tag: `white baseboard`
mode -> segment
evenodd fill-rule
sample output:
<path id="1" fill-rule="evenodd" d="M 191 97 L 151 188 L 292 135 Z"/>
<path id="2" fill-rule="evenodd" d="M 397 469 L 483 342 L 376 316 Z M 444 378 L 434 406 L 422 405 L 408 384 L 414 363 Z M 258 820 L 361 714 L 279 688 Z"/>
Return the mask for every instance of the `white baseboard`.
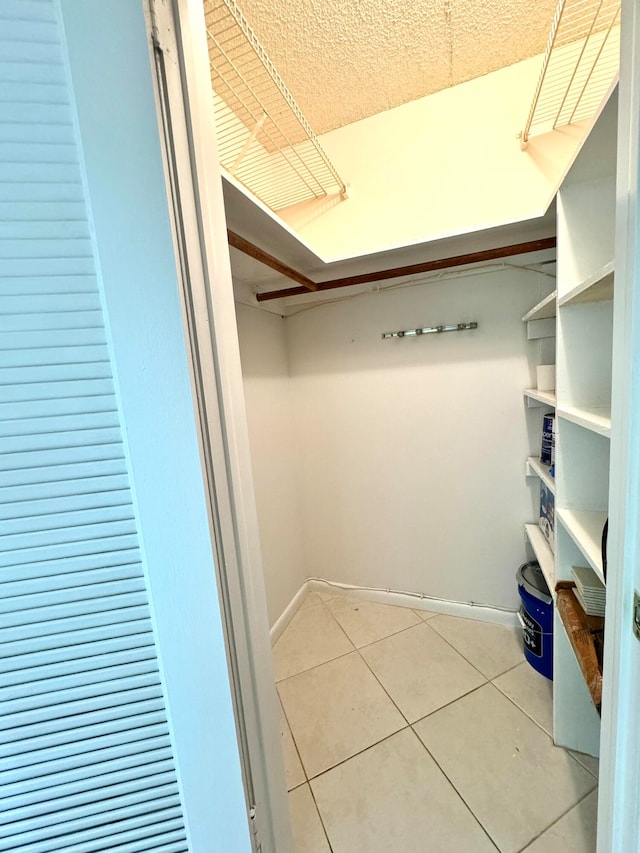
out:
<path id="1" fill-rule="evenodd" d="M 320 578 L 308 578 L 301 587 L 270 630 L 270 636 L 272 645 L 277 641 L 303 602 L 309 592 L 317 592 L 332 595 L 348 594 L 363 600 L 461 617 L 512 627 L 519 627 L 517 612 L 469 602 L 460 602 L 428 597 L 422 594 L 360 587 L 328 581 Z"/>
<path id="2" fill-rule="evenodd" d="M 310 590 L 308 581 L 305 581 L 283 612 L 270 629 L 270 636 L 271 644 L 274 645 L 281 635 L 303 602 Z"/>
<path id="3" fill-rule="evenodd" d="M 359 587 L 327 581 L 320 578 L 310 578 L 304 583 L 307 590 L 329 594 L 348 594 L 361 599 L 374 602 L 451 615 L 513 627 L 519 627 L 517 612 L 469 602 L 462 602 L 433 598 L 417 593 L 403 592 Z"/>

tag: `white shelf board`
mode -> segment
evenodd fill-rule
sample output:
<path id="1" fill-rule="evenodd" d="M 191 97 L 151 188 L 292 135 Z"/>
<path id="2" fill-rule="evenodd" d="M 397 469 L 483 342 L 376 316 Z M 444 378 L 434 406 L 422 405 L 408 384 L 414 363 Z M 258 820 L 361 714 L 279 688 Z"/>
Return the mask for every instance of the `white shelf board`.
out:
<path id="1" fill-rule="evenodd" d="M 556 509 L 556 517 L 571 537 L 601 581 L 604 583 L 602 564 L 601 544 L 603 527 L 607 518 L 607 513 L 603 511 L 593 511 L 562 508 L 564 509 Z"/>
<path id="2" fill-rule="evenodd" d="M 546 405 L 555 408 L 556 404 L 556 396 L 554 391 L 539 391 L 536 389 L 526 389 L 523 394 L 527 397 L 528 406 L 533 406 Z"/>
<path id="3" fill-rule="evenodd" d="M 543 299 L 523 316 L 522 321 L 526 322 L 539 319 L 543 319 L 554 318 L 556 315 L 556 301 L 557 291 L 554 291 Z"/>
<path id="4" fill-rule="evenodd" d="M 554 555 L 539 525 L 535 524 L 525 524 L 525 531 L 552 595 L 555 599 L 555 568 Z"/>
<path id="5" fill-rule="evenodd" d="M 549 490 L 555 495 L 555 480 L 550 473 L 550 467 L 541 462 L 540 458 L 534 457 L 529 457 L 527 460 L 528 472 L 540 478 L 546 485 Z"/>
<path id="6" fill-rule="evenodd" d="M 560 406 L 557 411 L 558 416 L 564 419 L 572 422 L 582 427 L 605 437 L 610 437 L 611 431 L 611 408 L 604 406 Z"/>
<path id="7" fill-rule="evenodd" d="M 614 285 L 614 261 L 612 260 L 603 267 L 572 288 L 565 294 L 560 296 L 558 300 L 558 306 L 592 302 L 610 301 L 613 297 Z"/>

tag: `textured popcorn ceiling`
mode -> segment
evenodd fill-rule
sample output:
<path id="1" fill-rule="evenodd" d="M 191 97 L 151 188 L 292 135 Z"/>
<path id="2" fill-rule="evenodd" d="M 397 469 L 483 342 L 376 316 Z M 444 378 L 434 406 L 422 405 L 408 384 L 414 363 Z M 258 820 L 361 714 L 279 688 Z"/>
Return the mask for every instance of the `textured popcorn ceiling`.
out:
<path id="1" fill-rule="evenodd" d="M 315 132 L 319 134 L 520 61 L 544 51 L 558 0 L 238 0 L 242 10 Z M 523 106 L 533 93 L 523 92 Z"/>

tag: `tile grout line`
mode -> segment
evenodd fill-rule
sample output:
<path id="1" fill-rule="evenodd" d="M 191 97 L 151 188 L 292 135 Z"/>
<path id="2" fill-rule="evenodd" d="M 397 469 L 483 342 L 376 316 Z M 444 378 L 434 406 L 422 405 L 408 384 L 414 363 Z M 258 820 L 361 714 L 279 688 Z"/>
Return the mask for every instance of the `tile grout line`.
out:
<path id="1" fill-rule="evenodd" d="M 480 827 L 496 850 L 500 849 L 478 816 L 474 811 L 445 771 L 436 758 L 423 741 L 415 730 L 410 726 L 412 732 L 431 759 L 455 792 L 468 811 Z M 479 686 L 476 690 L 480 689 Z"/>
<path id="2" fill-rule="evenodd" d="M 408 719 L 383 685 L 362 654 L 361 650 L 416 627 L 420 624 L 429 624 L 432 619 L 424 620 L 411 608 L 402 608 L 409 610 L 420 619 L 420 622 L 358 647 L 340 623 L 325 601 L 321 600 L 317 603 L 323 605 L 353 648 L 349 651 L 281 680 L 285 681 L 330 662 L 345 657 L 355 651 L 403 719 L 408 724 L 315 775 L 310 777 L 301 758 L 287 715 L 282 705 L 284 715 L 306 780 L 291 790 L 296 789 L 307 783 L 317 811 L 330 849 L 332 849 L 321 813 L 312 790 L 311 782 L 405 730 L 409 728 L 438 768 L 497 851 L 499 849 L 482 823 L 435 758 L 412 727 L 434 714 L 487 685 L 491 684 L 497 691 L 530 720 L 549 738 L 554 747 L 553 739 L 546 729 L 513 699 L 493 682 L 522 665 L 525 661 L 520 661 L 516 664 L 490 678 L 483 673 L 470 661 L 445 637 L 433 627 L 434 632 L 464 660 L 483 677 L 485 682 L 412 723 Z M 521 848 L 520 853 L 524 853 L 526 848 L 575 808 L 597 789 L 598 778 L 576 758 L 568 750 L 564 750 L 573 760 L 595 780 L 594 787 L 537 835 L 528 841 L 525 847 Z"/>
<path id="3" fill-rule="evenodd" d="M 527 842 L 517 853 L 525 853 L 529 846 L 538 840 L 546 832 L 556 825 L 560 821 L 570 813 L 573 809 L 578 807 L 583 802 L 598 788 L 597 784 L 592 790 L 587 793 L 569 808 L 555 820 Z"/>
<path id="4" fill-rule="evenodd" d="M 331 612 L 326 606 L 325 602 L 321 601 L 316 605 L 311 605 L 310 608 L 322 606 L 327 613 L 333 620 L 347 639 L 352 648 L 347 652 L 337 655 L 336 656 L 320 662 L 293 674 L 281 679 L 276 679 L 276 686 L 281 683 L 325 664 L 346 656 L 356 650 L 355 646 L 342 627 L 337 621 Z M 291 621 L 303 610 L 304 601 L 293 616 Z"/>
<path id="5" fill-rule="evenodd" d="M 303 772 L 305 782 L 309 782 L 305 766 L 302 761 L 298 746 L 293 735 L 293 730 L 280 696 L 279 695 L 276 690 L 277 697 L 290 735 L 292 740 L 297 757 Z M 303 782 L 289 790 L 293 790 L 303 784 L 305 783 Z M 286 766 L 285 768 L 285 776 L 286 774 Z"/>
<path id="6" fill-rule="evenodd" d="M 493 679 L 489 682 L 500 692 L 503 697 L 507 699 L 542 731 L 552 741 L 552 745 L 557 748 L 562 749 L 570 756 L 570 751 L 566 748 L 556 745 L 553 739 L 553 734 L 548 731 L 535 717 L 518 703 L 515 699 L 507 694 L 499 685 L 495 684 L 495 679 Z M 589 772 L 583 765 L 579 765 Z M 496 676 L 496 679 L 500 678 L 502 676 Z M 510 672 L 511 670 L 506 671 Z"/>
<path id="7" fill-rule="evenodd" d="M 390 638 L 406 632 L 412 629 L 420 627 L 421 624 L 426 624 L 426 620 L 420 620 L 418 623 L 407 626 L 382 637 L 355 647 L 358 651 L 384 641 Z"/>
<path id="8" fill-rule="evenodd" d="M 289 723 L 281 698 L 279 697 L 285 716 L 297 754 L 298 754 L 305 778 L 311 790 L 310 782 L 327 772 L 334 769 L 354 757 L 361 754 L 372 747 L 377 745 L 392 736 L 411 727 L 411 725 L 405 716 L 388 694 L 384 687 L 380 684 L 381 687 L 399 713 L 406 724 L 399 729 L 393 732 L 381 739 L 371 744 L 328 768 L 313 776 L 310 776 L 302 760 L 293 731 L 293 729 Z M 308 672 L 323 665 L 347 656 L 355 652 L 363 662 L 378 683 L 379 681 L 368 665 L 355 646 L 343 627 L 338 621 L 330 610 L 330 609 L 326 607 L 326 602 L 320 602 L 325 608 L 333 619 L 338 627 L 342 632 L 353 647 L 352 651 L 331 659 L 308 669 L 302 672 Z M 303 673 L 297 673 L 296 675 L 288 677 L 293 678 Z M 282 681 L 289 680 L 287 679 L 282 679 Z M 409 626 L 413 628 L 418 626 Z M 318 811 L 320 815 L 320 811 L 318 807 Z M 277 681 L 276 688 L 278 683 Z"/>
<path id="9" fill-rule="evenodd" d="M 599 782 L 599 775 L 596 775 L 577 758 L 572 753 L 576 751 L 556 744 L 553 737 L 553 733 L 548 731 L 544 727 L 537 719 L 510 696 L 498 685 L 494 682 L 507 672 L 510 672 L 517 667 L 514 667 L 489 681 L 494 687 L 520 711 L 538 727 L 551 741 L 553 747 L 562 750 L 584 770 L 588 773 L 596 780 L 597 785 Z M 520 666 L 521 664 L 515 665 Z"/>
<path id="10" fill-rule="evenodd" d="M 327 664 L 345 657 L 357 651 L 354 647 L 348 651 L 326 660 L 320 662 L 293 674 L 275 681 L 276 686 L 290 680 Z"/>
<path id="11" fill-rule="evenodd" d="M 471 666 L 485 678 L 487 682 L 491 683 L 492 679 L 481 672 L 481 670 L 461 652 L 444 636 L 436 628 L 432 628 L 439 637 L 446 643 Z M 519 665 L 523 661 L 519 661 L 518 663 L 503 672 L 497 674 L 492 678 L 497 678 Z M 452 618 L 466 618 L 464 617 L 449 617 Z M 470 621 L 481 621 L 479 620 L 467 620 Z M 449 615 L 447 614 L 437 614 L 440 615 Z M 507 626 L 497 626 L 500 627 L 509 627 Z M 482 623 L 485 624 L 492 624 L 490 623 Z M 430 623 L 433 620 L 429 620 Z"/>
<path id="12" fill-rule="evenodd" d="M 437 709 L 437 711 L 432 712 L 410 726 L 418 739 L 437 766 L 452 786 L 469 811 L 474 817 L 494 846 L 499 850 L 498 846 L 478 816 L 467 802 L 462 793 L 457 787 L 428 748 L 414 729 L 413 726 L 443 709 Z M 596 778 L 594 787 L 581 798 L 570 806 L 567 810 L 550 824 L 542 829 L 537 835 L 529 840 L 517 853 L 525 853 L 527 847 L 560 820 L 594 791 L 599 786 Z M 459 697 L 442 708 L 449 707 L 472 693 L 477 691 L 490 684 L 503 695 L 499 688 L 490 681 L 488 681 L 463 696 Z M 568 754 L 570 758 L 573 758 L 568 751 L 561 747 L 556 747 L 552 737 L 549 736 L 547 732 L 538 725 L 538 726 L 549 739 L 553 747 L 562 749 Z M 511 703 L 523 713 L 525 713 L 515 703 Z M 585 772 L 589 773 L 588 770 L 580 765 Z M 579 764 L 576 759 L 572 759 Z"/>
<path id="13" fill-rule="evenodd" d="M 385 736 L 355 753 L 347 757 L 314 775 L 308 780 L 309 784 L 355 758 L 360 756 L 371 749 L 378 746 L 398 734 L 411 729 L 411 725 L 407 724 L 401 728 Z"/>
<path id="14" fill-rule="evenodd" d="M 317 812 L 329 849 L 330 853 L 333 853 L 333 849 L 324 820 L 311 785 L 310 782 L 307 782 L 311 796 Z"/>
<path id="15" fill-rule="evenodd" d="M 380 680 L 376 674 L 369 665 L 358 649 L 357 650 L 360 659 L 364 664 L 367 669 L 372 675 L 385 694 L 410 728 L 411 723 L 392 697 Z"/>
<path id="16" fill-rule="evenodd" d="M 465 698 L 487 686 L 491 682 L 485 681 L 484 683 L 476 686 L 439 707 L 427 713 L 414 722 L 408 724 L 412 727 L 422 722 L 442 710 L 449 707 L 464 698 Z"/>

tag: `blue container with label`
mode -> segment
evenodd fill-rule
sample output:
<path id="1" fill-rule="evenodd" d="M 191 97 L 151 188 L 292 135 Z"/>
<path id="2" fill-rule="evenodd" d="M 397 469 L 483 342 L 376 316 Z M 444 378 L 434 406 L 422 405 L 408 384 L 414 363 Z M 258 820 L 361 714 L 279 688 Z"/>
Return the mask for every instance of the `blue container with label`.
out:
<path id="1" fill-rule="evenodd" d="M 549 679 L 553 679 L 553 601 L 539 563 L 531 562 L 522 565 L 517 572 L 518 589 L 522 603 L 519 616 L 523 631 L 524 656 L 534 669 Z"/>
<path id="2" fill-rule="evenodd" d="M 541 448 L 540 459 L 543 464 L 550 466 L 554 461 L 554 434 L 555 414 L 551 412 L 544 415 L 543 420 Z"/>

